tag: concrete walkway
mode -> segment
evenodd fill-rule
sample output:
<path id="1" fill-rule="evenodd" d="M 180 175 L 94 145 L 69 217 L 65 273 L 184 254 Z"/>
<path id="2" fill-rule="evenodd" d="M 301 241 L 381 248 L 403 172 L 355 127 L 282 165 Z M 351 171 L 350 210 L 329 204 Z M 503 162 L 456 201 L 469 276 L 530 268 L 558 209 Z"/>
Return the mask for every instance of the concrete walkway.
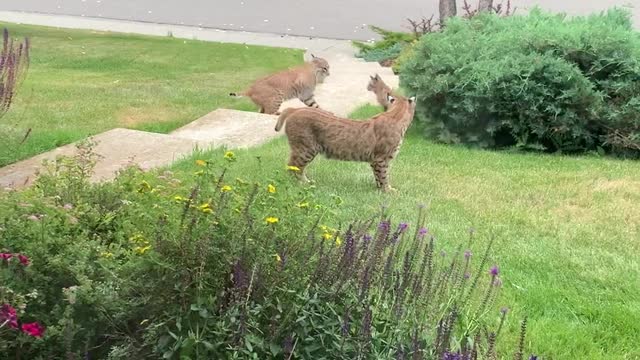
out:
<path id="1" fill-rule="evenodd" d="M 126 21 L 79 18 L 70 17 L 0 12 L 0 20 L 41 25 L 166 36 L 169 31 L 176 37 L 221 42 L 307 49 L 306 58 L 311 53 L 326 58 L 331 67 L 331 74 L 316 90 L 316 100 L 322 108 L 344 117 L 364 103 L 376 103 L 375 96 L 365 89 L 371 75 L 378 73 L 392 87 L 398 87 L 398 79 L 389 68 L 384 68 L 376 63 L 368 63 L 354 57 L 354 51 L 349 41 L 325 39 L 315 39 L 243 32 L 228 32 L 182 26 L 141 23 Z M 222 146 L 232 148 L 256 146 L 283 134 L 274 132 L 276 117 L 252 112 L 219 109 L 169 134 L 158 134 L 126 129 L 114 129 L 92 137 L 98 144 L 94 150 L 100 157 L 92 180 L 97 181 L 112 179 L 118 171 L 133 164 L 145 169 L 166 166 L 178 159 L 190 155 L 195 148 L 204 149 Z M 31 184 L 41 169 L 43 160 L 53 161 L 58 156 L 72 156 L 76 150 L 75 144 L 70 144 L 0 169 L 0 188 L 19 188 Z M 281 108 L 305 106 L 298 99 L 285 102 Z"/>

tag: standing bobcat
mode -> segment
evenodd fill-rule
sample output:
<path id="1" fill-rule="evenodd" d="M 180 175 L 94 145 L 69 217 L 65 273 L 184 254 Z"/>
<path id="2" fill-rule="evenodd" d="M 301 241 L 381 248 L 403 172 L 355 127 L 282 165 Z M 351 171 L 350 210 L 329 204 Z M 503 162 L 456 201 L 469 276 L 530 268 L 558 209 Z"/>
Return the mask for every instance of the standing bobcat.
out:
<path id="1" fill-rule="evenodd" d="M 388 109 L 389 105 L 388 98 L 388 94 L 391 94 L 392 92 L 391 88 L 385 83 L 377 73 L 375 76 L 370 76 L 370 82 L 368 83 L 367 90 L 373 92 L 376 96 L 376 98 L 379 104 L 382 105 L 385 111 Z"/>
<path id="2" fill-rule="evenodd" d="M 278 110 L 283 102 L 290 99 L 297 98 L 301 100 L 304 104 L 310 107 L 319 107 L 314 98 L 315 87 L 318 83 L 322 83 L 329 74 L 329 65 L 326 60 L 312 55 L 312 61 L 304 64 L 298 67 L 279 72 L 258 80 L 245 92 L 240 94 L 230 93 L 230 96 L 238 97 L 247 96 L 251 98 L 254 103 L 260 107 L 260 112 L 268 114 L 279 114 Z"/>
<path id="3" fill-rule="evenodd" d="M 300 170 L 297 174 L 300 180 L 309 181 L 305 174 L 305 167 L 319 154 L 324 154 L 327 158 L 340 160 L 368 162 L 372 167 L 378 188 L 384 191 L 394 190 L 389 184 L 387 174 L 390 162 L 396 155 L 402 142 L 405 132 L 413 120 L 415 109 L 415 98 L 407 99 L 399 96 L 394 97 L 387 93 L 387 98 L 390 104 L 389 110 L 374 117 L 367 121 L 355 121 L 337 117 L 330 113 L 320 109 L 300 108 L 288 108 L 280 115 L 274 130 L 280 131 L 286 121 L 285 132 L 287 136 L 290 148 L 289 166 L 294 166 Z"/>

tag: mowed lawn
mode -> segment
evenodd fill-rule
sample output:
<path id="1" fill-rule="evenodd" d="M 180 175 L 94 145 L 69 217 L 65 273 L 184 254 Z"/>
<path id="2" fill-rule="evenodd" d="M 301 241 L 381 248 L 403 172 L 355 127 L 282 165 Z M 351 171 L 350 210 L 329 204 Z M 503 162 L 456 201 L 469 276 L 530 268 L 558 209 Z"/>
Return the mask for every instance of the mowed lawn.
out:
<path id="1" fill-rule="evenodd" d="M 337 195 L 344 201 L 337 213 L 322 221 L 337 224 L 370 217 L 385 205 L 395 221 L 415 221 L 417 204 L 424 203 L 428 208 L 428 224 L 439 245 L 451 254 L 459 242 L 468 238 L 469 228 L 475 228 L 478 240 L 474 252 L 478 258 L 490 236 L 495 238 L 492 262 L 499 265 L 504 284 L 502 298 L 496 303 L 495 316 L 502 305 L 511 308 L 508 326 L 509 334 L 499 343 L 515 348 L 519 322 L 525 315 L 529 316 L 527 348 L 549 359 L 638 359 L 640 353 L 640 163 L 607 158 L 562 156 L 483 151 L 434 144 L 423 139 L 416 128 L 410 131 L 398 157 L 392 165 L 391 182 L 398 190 L 397 194 L 384 195 L 375 190 L 373 175 L 367 164 L 341 162 L 317 158 L 308 169 L 309 177 L 314 180 L 319 197 L 323 203 L 334 202 Z M 284 172 L 289 149 L 285 138 L 279 138 L 261 147 L 235 152 L 238 158 L 226 177 L 230 182 L 237 177 L 266 184 L 276 171 Z M 184 177 L 196 170 L 194 159 L 205 158 L 223 164 L 221 151 L 194 156 L 174 166 Z M 366 107 L 353 116 L 364 117 L 378 109 Z M 277 190 L 297 193 L 300 189 L 282 184 Z"/>
<path id="2" fill-rule="evenodd" d="M 29 37 L 32 45 L 31 64 L 26 80 L 22 83 L 10 112 L 0 119 L 0 166 L 8 164 L 116 127 L 121 127 L 158 132 L 169 132 L 219 107 L 247 110 L 256 109 L 249 101 L 230 98 L 228 92 L 242 90 L 258 77 L 302 62 L 302 52 L 297 50 L 205 42 L 164 37 L 154 37 L 90 31 L 70 30 L 0 23 L 0 28 L 7 27 L 12 37 Z M 24 144 L 18 145 L 28 130 L 33 129 Z"/>

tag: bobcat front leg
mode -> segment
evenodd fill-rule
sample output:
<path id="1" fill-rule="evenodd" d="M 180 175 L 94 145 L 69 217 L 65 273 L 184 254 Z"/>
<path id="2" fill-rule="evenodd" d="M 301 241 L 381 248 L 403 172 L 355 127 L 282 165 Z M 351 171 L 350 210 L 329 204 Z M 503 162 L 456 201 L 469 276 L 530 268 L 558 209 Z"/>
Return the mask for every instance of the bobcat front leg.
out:
<path id="1" fill-rule="evenodd" d="M 376 161 L 371 164 L 374 174 L 376 181 L 377 187 L 384 192 L 392 192 L 397 191 L 389 185 L 389 181 L 387 173 L 389 168 L 389 161 L 381 160 L 380 161 Z"/>
<path id="2" fill-rule="evenodd" d="M 315 100 L 313 95 L 311 95 L 311 96 L 305 99 L 301 98 L 300 99 L 306 106 L 315 108 L 319 108 L 319 106 Z"/>

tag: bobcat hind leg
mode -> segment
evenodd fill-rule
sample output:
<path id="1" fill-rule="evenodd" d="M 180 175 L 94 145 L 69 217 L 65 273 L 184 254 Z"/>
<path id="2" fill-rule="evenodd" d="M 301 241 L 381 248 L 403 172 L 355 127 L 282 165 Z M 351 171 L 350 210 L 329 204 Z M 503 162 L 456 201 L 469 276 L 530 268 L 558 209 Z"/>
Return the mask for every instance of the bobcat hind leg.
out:
<path id="1" fill-rule="evenodd" d="M 317 154 L 313 149 L 309 148 L 304 148 L 300 147 L 294 148 L 292 146 L 289 162 L 289 166 L 295 166 L 300 170 L 294 172 L 299 181 L 307 183 L 311 182 L 306 175 L 306 168 L 310 162 L 314 159 Z"/>

